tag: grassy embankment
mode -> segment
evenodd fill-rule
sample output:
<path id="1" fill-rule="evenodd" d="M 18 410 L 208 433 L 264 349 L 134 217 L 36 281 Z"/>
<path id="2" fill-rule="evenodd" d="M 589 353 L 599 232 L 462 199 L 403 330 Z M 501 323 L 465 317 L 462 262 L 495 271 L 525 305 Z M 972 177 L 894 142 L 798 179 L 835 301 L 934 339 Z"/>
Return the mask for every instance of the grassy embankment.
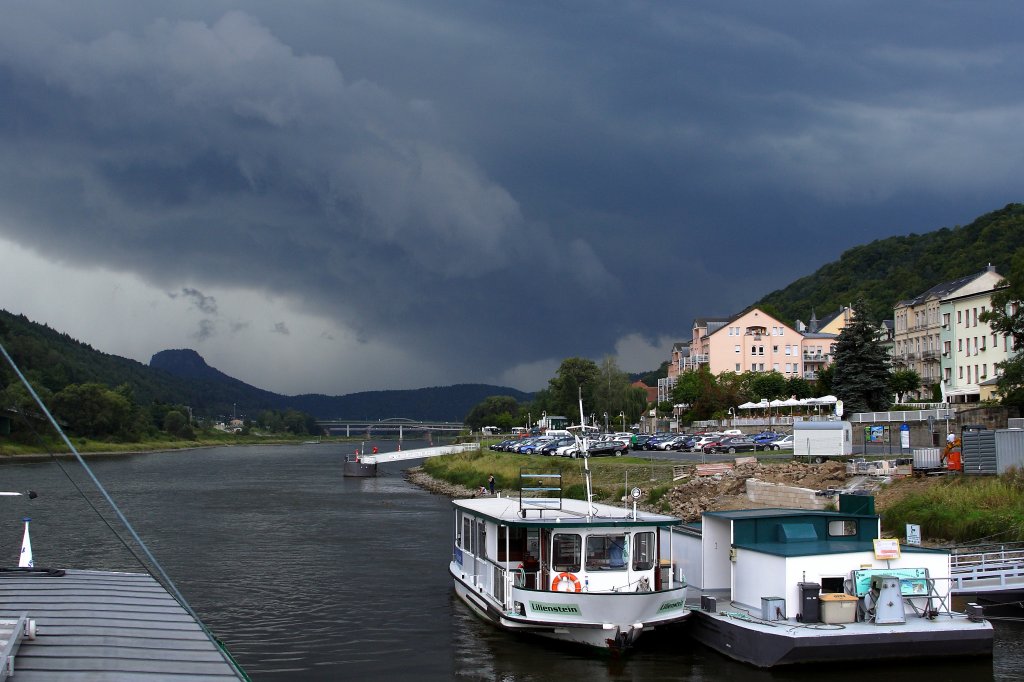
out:
<path id="1" fill-rule="evenodd" d="M 486 442 L 480 452 L 467 452 L 425 459 L 422 466 L 425 472 L 436 479 L 472 488 L 486 485 L 488 475 L 494 474 L 497 488 L 506 491 L 519 491 L 521 472 L 536 473 L 561 472 L 564 498 L 585 499 L 585 485 L 582 460 L 501 453 L 486 450 Z M 652 462 L 643 457 L 596 457 L 590 460 L 595 501 L 617 503 L 629 487 L 640 486 L 647 492 L 646 503 L 655 504 L 672 486 L 672 465 L 663 461 Z"/>
<path id="2" fill-rule="evenodd" d="M 962 543 L 969 543 L 984 538 L 1007 542 L 1024 541 L 1024 472 L 1013 470 L 1002 476 L 958 476 L 939 481 L 924 492 L 910 492 L 881 513 L 884 528 L 903 536 L 906 523 L 920 524 L 926 538 Z M 518 491 L 521 471 L 538 473 L 561 470 L 563 477 L 563 496 L 583 500 L 585 493 L 582 461 L 491 452 L 486 450 L 432 458 L 424 461 L 423 469 L 434 478 L 473 488 L 485 485 L 488 475 L 494 473 L 499 490 Z M 640 457 L 590 459 L 596 501 L 617 503 L 629 487 L 639 485 L 647 494 L 644 502 L 668 512 L 661 498 L 673 488 L 671 464 L 650 461 Z"/>
<path id="3" fill-rule="evenodd" d="M 1024 470 L 1012 469 L 1001 476 L 957 476 L 944 480 L 925 491 L 912 493 L 891 505 L 882 515 L 884 526 L 903 537 L 907 523 L 919 524 L 927 537 L 960 543 L 969 543 L 981 540 L 997 542 L 1024 542 Z"/>

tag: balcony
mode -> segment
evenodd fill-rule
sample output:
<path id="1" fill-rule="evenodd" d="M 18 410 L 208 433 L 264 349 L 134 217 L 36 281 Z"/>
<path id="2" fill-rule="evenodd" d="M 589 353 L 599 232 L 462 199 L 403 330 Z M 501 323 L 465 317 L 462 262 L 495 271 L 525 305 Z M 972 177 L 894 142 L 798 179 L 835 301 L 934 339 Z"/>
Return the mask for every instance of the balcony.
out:
<path id="1" fill-rule="evenodd" d="M 830 356 L 827 354 L 822 354 L 806 353 L 802 355 L 805 362 L 812 362 L 823 363 L 827 362 Z"/>
<path id="2" fill-rule="evenodd" d="M 935 350 L 925 350 L 927 351 L 922 351 L 921 356 L 922 360 L 929 361 L 937 361 L 939 357 L 939 352 Z"/>
<path id="3" fill-rule="evenodd" d="M 803 374 L 803 378 L 806 380 L 817 380 L 819 374 L 815 371 L 805 371 Z"/>

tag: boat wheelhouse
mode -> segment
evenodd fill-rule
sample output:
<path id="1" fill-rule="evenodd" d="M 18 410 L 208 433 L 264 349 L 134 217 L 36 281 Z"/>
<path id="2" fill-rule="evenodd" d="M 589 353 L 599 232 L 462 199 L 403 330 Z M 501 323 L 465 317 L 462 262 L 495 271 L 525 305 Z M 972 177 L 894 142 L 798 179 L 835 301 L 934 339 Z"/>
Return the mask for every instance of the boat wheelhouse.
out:
<path id="1" fill-rule="evenodd" d="M 674 517 L 560 497 L 560 473 L 522 473 L 523 484 L 519 497 L 492 497 L 455 500 L 453 556 L 449 567 L 458 596 L 478 615 L 504 629 L 620 651 L 632 645 L 643 632 L 687 619 L 685 579 L 672 560 L 674 528 L 682 522 Z M 558 497 L 528 497 L 522 491 L 536 491 L 559 492 Z"/>

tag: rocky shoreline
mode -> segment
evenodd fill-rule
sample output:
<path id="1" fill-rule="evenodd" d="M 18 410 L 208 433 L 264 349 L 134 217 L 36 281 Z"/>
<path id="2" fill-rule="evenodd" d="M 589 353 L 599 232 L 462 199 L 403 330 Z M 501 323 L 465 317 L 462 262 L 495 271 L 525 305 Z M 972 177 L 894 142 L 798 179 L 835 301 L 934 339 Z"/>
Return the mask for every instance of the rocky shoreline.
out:
<path id="1" fill-rule="evenodd" d="M 469 498 L 478 496 L 480 491 L 433 478 L 420 467 L 413 467 L 405 470 L 404 475 L 405 479 L 417 486 L 432 493 L 446 496 L 452 498 Z"/>

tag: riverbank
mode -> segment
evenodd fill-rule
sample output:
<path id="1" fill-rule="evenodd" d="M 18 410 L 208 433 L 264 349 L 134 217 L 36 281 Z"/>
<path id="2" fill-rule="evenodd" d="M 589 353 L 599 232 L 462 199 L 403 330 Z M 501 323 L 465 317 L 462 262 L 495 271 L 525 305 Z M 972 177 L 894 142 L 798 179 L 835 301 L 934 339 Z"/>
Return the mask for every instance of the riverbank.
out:
<path id="1" fill-rule="evenodd" d="M 817 464 L 775 460 L 741 464 L 711 476 L 694 475 L 693 467 L 682 479 L 674 480 L 679 468 L 669 463 L 656 464 L 637 457 L 592 459 L 594 500 L 618 505 L 631 487 L 641 488 L 640 509 L 670 514 L 689 522 L 698 521 L 704 512 L 763 507 L 749 499 L 746 493 L 746 480 L 751 479 L 813 490 L 842 489 L 849 483 L 844 464 L 836 462 Z M 872 487 L 876 512 L 882 517 L 883 527 L 894 536 L 902 536 L 907 522 L 921 525 L 927 542 L 936 544 L 973 542 L 997 533 L 1002 541 L 1012 541 L 1024 536 L 1024 504 L 1018 503 L 1024 490 L 1024 477 L 967 477 L 952 475 L 907 477 Z M 584 487 L 580 460 L 566 462 L 534 457 L 480 452 L 433 458 L 406 474 L 411 483 L 435 493 L 452 497 L 471 497 L 479 494 L 489 475 L 494 475 L 503 494 L 516 495 L 521 469 L 560 471 L 564 496 L 583 499 Z"/>
<path id="2" fill-rule="evenodd" d="M 155 452 L 182 451 L 229 446 L 269 445 L 267 446 L 304 444 L 308 442 L 309 436 L 282 437 L 278 436 L 244 436 L 228 435 L 224 437 L 205 438 L 189 441 L 160 440 L 125 443 L 111 443 L 81 439 L 71 439 L 79 455 L 90 456 L 133 455 Z M 0 459 L 13 459 L 24 460 L 73 455 L 62 440 L 52 440 L 40 445 L 28 445 L 0 439 Z M 352 443 L 353 439 L 340 438 L 320 441 L 309 445 L 328 445 L 332 444 L 345 445 Z"/>

